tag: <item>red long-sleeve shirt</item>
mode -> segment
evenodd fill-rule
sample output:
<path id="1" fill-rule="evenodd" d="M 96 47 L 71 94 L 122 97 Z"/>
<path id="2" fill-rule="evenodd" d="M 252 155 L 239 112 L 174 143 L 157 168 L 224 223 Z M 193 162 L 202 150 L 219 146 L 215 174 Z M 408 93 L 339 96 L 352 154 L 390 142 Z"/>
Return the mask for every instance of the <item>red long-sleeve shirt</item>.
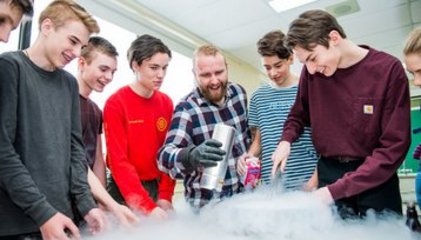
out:
<path id="1" fill-rule="evenodd" d="M 159 170 L 157 166 L 157 154 L 164 141 L 171 120 L 173 109 L 173 105 L 171 99 L 163 93 L 155 91 L 152 97 L 148 99 L 137 95 L 129 86 L 125 86 L 112 95 L 107 101 L 104 108 L 104 125 L 106 137 L 107 151 L 107 164 L 122 195 L 130 207 L 137 209 L 145 213 L 152 211 L 157 205 L 148 195 L 146 188 L 145 190 L 140 181 L 147 180 L 159 179 L 159 194 L 158 198 L 171 201 L 175 185 L 175 181 L 167 175 Z"/>
<path id="2" fill-rule="evenodd" d="M 327 77 L 318 73 L 311 75 L 304 66 L 302 73 L 296 101 L 284 126 L 282 139 L 291 142 L 297 139 L 304 126 L 311 126 L 313 141 L 316 151 L 325 157 L 346 156 L 365 158 L 364 162 L 357 170 L 346 174 L 328 187 L 335 200 L 355 195 L 384 183 L 394 174 L 404 159 L 410 144 L 410 102 L 408 81 L 403 68 L 399 60 L 385 53 L 369 48 L 369 53 L 365 58 L 356 64 L 346 69 L 338 69 L 333 76 Z"/>

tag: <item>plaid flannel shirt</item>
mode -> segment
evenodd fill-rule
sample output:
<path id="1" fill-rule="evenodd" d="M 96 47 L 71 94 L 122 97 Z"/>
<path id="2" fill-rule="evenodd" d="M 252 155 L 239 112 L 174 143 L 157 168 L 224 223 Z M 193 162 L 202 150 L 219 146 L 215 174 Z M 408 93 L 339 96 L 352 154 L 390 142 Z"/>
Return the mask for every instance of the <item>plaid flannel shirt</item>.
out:
<path id="1" fill-rule="evenodd" d="M 247 98 L 245 90 L 239 85 L 229 81 L 225 103 L 222 107 L 211 103 L 202 96 L 197 88 L 181 100 L 177 105 L 174 111 L 171 125 L 164 144 L 159 153 L 159 168 L 174 178 L 181 176 L 184 180 L 184 184 L 185 190 L 184 194 L 187 202 L 194 207 L 198 208 L 203 206 L 213 199 L 219 199 L 230 196 L 241 191 L 243 187 L 240 182 L 236 170 L 236 162 L 241 155 L 246 152 L 251 137 L 247 121 Z M 224 123 L 236 129 L 236 135 L 232 150 L 231 158 L 228 161 L 228 168 L 223 188 L 221 193 L 200 188 L 199 184 L 203 169 L 197 169 L 191 172 L 186 171 L 181 162 L 183 155 L 179 154 L 181 150 L 193 145 L 197 146 L 207 139 L 211 138 L 214 128 L 217 123 Z"/>

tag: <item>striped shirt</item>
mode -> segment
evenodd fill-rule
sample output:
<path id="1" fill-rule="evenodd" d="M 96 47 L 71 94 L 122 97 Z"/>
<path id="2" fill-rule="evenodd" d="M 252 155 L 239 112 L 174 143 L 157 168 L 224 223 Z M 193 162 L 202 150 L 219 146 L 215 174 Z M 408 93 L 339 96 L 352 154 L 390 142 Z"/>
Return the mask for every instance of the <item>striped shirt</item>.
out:
<path id="1" fill-rule="evenodd" d="M 217 199 L 227 197 L 239 192 L 243 189 L 236 171 L 236 162 L 239 156 L 246 152 L 248 146 L 250 141 L 250 133 L 247 122 L 247 99 L 245 91 L 240 85 L 233 83 L 228 83 L 226 101 L 222 107 L 212 104 L 202 96 L 197 88 L 181 100 L 177 105 L 174 111 L 172 122 L 163 147 L 161 148 L 158 159 L 160 169 L 168 174 L 173 178 L 182 176 L 184 180 L 185 194 L 186 201 L 196 208 L 203 206 L 213 199 Z M 217 123 L 224 123 L 236 129 L 236 135 L 233 146 L 231 156 L 228 161 L 228 168 L 221 193 L 200 188 L 199 184 L 202 172 L 199 168 L 191 172 L 187 172 L 181 162 L 181 156 L 180 151 L 193 144 L 197 146 L 207 139 L 211 138 L 214 128 Z"/>
<path id="2" fill-rule="evenodd" d="M 262 181 L 267 184 L 271 182 L 271 170 L 273 165 L 271 157 L 277 146 L 280 140 L 284 123 L 295 100 L 298 87 L 294 86 L 289 88 L 277 88 L 266 84 L 258 89 L 253 94 L 250 101 L 249 118 L 248 119 L 250 127 L 257 127 L 260 131 L 261 135 L 262 163 Z M 285 173 L 282 176 L 282 184 L 285 189 L 296 189 L 301 187 L 311 176 L 315 168 L 317 161 L 317 155 L 312 143 L 310 128 L 306 128 L 304 132 L 298 140 L 291 145 L 291 151 L 288 159 Z"/>

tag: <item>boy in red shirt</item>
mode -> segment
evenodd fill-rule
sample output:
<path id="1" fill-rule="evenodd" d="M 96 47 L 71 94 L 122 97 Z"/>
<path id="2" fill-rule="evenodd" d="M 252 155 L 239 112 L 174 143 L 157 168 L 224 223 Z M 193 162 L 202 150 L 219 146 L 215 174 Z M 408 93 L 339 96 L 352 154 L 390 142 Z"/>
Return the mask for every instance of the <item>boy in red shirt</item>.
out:
<path id="1" fill-rule="evenodd" d="M 121 88 L 108 99 L 104 108 L 104 123 L 107 147 L 107 163 L 112 175 L 109 185 L 109 192 L 118 202 L 125 202 L 132 208 L 158 219 L 166 219 L 168 210 L 173 210 L 171 201 L 175 185 L 175 181 L 157 168 L 157 152 L 163 143 L 172 117 L 173 107 L 171 99 L 165 94 L 159 91 L 164 79 L 171 56 L 170 50 L 157 38 L 147 35 L 142 35 L 133 42 L 128 51 L 128 59 L 131 67 L 135 74 L 135 81 L 128 85 Z"/>

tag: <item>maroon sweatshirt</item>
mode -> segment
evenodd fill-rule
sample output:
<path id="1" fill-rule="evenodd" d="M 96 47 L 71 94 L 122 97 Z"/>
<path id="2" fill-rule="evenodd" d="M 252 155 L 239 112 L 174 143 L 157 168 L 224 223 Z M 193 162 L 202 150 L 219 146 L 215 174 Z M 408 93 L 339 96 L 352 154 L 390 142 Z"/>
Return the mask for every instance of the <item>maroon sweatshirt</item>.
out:
<path id="1" fill-rule="evenodd" d="M 346 174 L 328 187 L 335 200 L 355 195 L 384 183 L 395 173 L 404 159 L 410 144 L 410 100 L 407 76 L 399 60 L 390 55 L 365 46 L 361 46 L 370 50 L 367 56 L 355 65 L 345 69 L 338 69 L 332 77 L 326 77 L 318 72 L 311 76 L 304 65 L 302 72 L 297 97 L 285 124 L 283 131 L 282 140 L 292 142 L 296 140 L 302 131 L 304 126 L 311 126 L 314 145 L 318 153 L 325 157 L 331 157 L 344 156 L 365 158 L 364 162 L 357 170 Z"/>

